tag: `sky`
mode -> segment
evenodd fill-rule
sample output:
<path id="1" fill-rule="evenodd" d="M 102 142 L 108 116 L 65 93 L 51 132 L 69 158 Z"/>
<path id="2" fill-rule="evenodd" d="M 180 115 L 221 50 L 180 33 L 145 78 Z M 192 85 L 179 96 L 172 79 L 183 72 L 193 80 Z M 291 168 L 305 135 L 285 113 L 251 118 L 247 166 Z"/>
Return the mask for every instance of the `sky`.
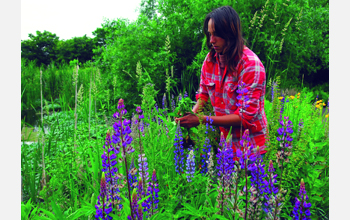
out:
<path id="1" fill-rule="evenodd" d="M 89 37 L 93 37 L 92 32 L 104 23 L 104 18 L 112 19 L 123 18 L 127 18 L 131 21 L 136 20 L 139 14 L 138 10 L 140 6 L 141 0 L 105 0 L 93 1 L 71 0 L 62 0 L 58 1 L 48 0 L 21 0 L 21 40 L 25 40 L 29 39 L 28 34 L 31 33 L 35 35 L 37 30 L 42 32 L 45 30 L 55 34 L 59 37 L 60 40 L 65 40 L 86 35 Z"/>

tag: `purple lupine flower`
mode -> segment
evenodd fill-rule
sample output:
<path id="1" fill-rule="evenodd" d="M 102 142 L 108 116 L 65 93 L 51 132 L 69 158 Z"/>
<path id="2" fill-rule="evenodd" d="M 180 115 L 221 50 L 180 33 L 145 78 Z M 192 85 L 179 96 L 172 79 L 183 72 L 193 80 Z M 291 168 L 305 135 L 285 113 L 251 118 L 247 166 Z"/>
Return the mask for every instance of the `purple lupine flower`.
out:
<path id="1" fill-rule="evenodd" d="M 136 112 L 140 115 L 142 112 L 142 110 L 140 106 L 137 106 L 136 108 Z"/>
<path id="2" fill-rule="evenodd" d="M 165 93 L 164 93 L 162 101 L 162 108 L 164 109 L 163 114 L 164 115 L 166 116 L 167 114 L 167 109 L 166 111 L 167 107 L 167 102 Z"/>
<path id="3" fill-rule="evenodd" d="M 146 154 L 140 154 L 137 156 L 139 156 L 138 160 L 139 164 L 139 170 L 140 178 L 142 178 L 142 182 L 146 185 L 149 178 L 148 167 L 147 159 L 145 155 Z M 145 185 L 144 187 L 146 187 Z"/>
<path id="4" fill-rule="evenodd" d="M 155 103 L 155 107 L 158 114 L 159 111 L 157 103 Z"/>
<path id="5" fill-rule="evenodd" d="M 282 125 L 282 127 L 277 129 L 278 134 L 281 135 L 276 139 L 280 142 L 281 148 L 281 149 L 277 154 L 277 161 L 280 167 L 282 166 L 281 162 L 289 162 L 289 158 L 288 157 L 291 153 L 292 152 L 287 150 L 292 148 L 292 144 L 293 138 L 289 135 L 293 133 L 292 124 L 292 122 L 290 121 L 288 116 L 286 116 L 284 117 L 285 121 L 283 120 L 280 121 L 280 125 Z"/>
<path id="6" fill-rule="evenodd" d="M 138 126 L 139 131 L 142 133 L 142 136 L 146 135 L 144 133 L 144 125 L 143 120 L 140 119 L 144 119 L 143 111 L 142 110 L 140 106 L 137 106 L 136 109 L 136 111 L 138 115 L 138 121 L 137 119 L 135 123 L 137 123 L 135 124 L 139 123 Z"/>
<path id="7" fill-rule="evenodd" d="M 224 163 L 225 157 L 225 151 L 224 153 L 225 145 L 225 139 L 223 134 L 221 131 L 220 141 L 217 156 L 216 154 L 217 160 L 217 165 L 219 166 L 215 167 L 218 169 L 218 173 L 217 173 L 219 177 L 225 175 L 225 168 L 224 170 L 225 161 Z"/>
<path id="8" fill-rule="evenodd" d="M 137 205 L 138 200 L 137 193 L 136 194 L 136 190 L 134 187 L 132 194 L 132 201 L 131 203 L 133 216 L 135 220 L 138 219 L 139 219 L 138 216 L 138 203 Z"/>
<path id="9" fill-rule="evenodd" d="M 138 198 L 139 202 L 145 195 L 145 191 L 144 190 L 142 178 L 140 178 L 138 184 L 137 192 L 138 194 Z"/>
<path id="10" fill-rule="evenodd" d="M 172 95 L 171 106 L 173 113 L 175 111 L 175 107 L 176 107 L 174 95 Z"/>
<path id="11" fill-rule="evenodd" d="M 251 203 L 249 206 L 248 212 L 247 219 L 252 219 L 255 214 L 261 210 L 261 208 L 257 203 L 264 198 L 263 195 L 265 186 L 264 181 L 264 179 L 267 175 L 264 168 L 266 164 L 263 164 L 263 161 L 260 154 L 260 149 L 258 145 L 257 147 L 257 151 L 255 152 L 256 156 L 256 162 L 251 164 L 253 165 L 250 167 L 251 173 L 251 187 L 249 190 L 250 194 L 251 192 L 249 202 Z"/>
<path id="12" fill-rule="evenodd" d="M 174 159 L 175 161 L 175 169 L 178 174 L 182 174 L 183 172 L 183 165 L 184 167 L 183 160 L 183 141 L 182 132 L 180 127 L 180 123 L 178 123 L 175 135 L 174 143 L 175 149 L 174 153 L 175 155 Z"/>
<path id="13" fill-rule="evenodd" d="M 265 213 L 269 213 L 273 214 L 272 212 L 275 205 L 276 195 L 278 193 L 279 189 L 275 185 L 277 182 L 277 178 L 276 180 L 277 174 L 274 174 L 275 169 L 274 169 L 272 160 L 270 160 L 268 170 L 269 174 L 268 175 L 269 179 L 268 180 L 264 180 L 263 185 L 264 183 L 264 192 L 266 193 L 264 196 L 265 200 L 266 200 L 263 204 L 263 209 Z M 279 207 L 282 204 L 278 204 Z"/>
<path id="14" fill-rule="evenodd" d="M 280 120 L 282 120 L 282 116 L 284 111 L 284 107 L 285 99 L 284 95 L 282 95 L 281 104 L 280 116 Z"/>
<path id="15" fill-rule="evenodd" d="M 218 148 L 217 161 L 218 167 L 217 165 L 218 172 L 218 176 L 221 177 L 226 178 L 224 179 L 229 180 L 231 176 L 232 172 L 234 172 L 234 159 L 233 161 L 234 155 L 231 141 L 227 142 L 225 140 L 223 133 L 221 133 L 220 142 L 219 144 L 220 148 Z M 226 184 L 222 183 L 223 187 Z M 231 138 L 228 139 L 231 140 Z"/>
<path id="16" fill-rule="evenodd" d="M 188 95 L 187 91 L 185 91 L 184 96 L 184 98 L 188 97 Z"/>
<path id="17" fill-rule="evenodd" d="M 312 219 L 310 217 L 311 214 L 309 208 L 312 206 L 311 203 L 308 203 L 305 201 L 309 199 L 306 193 L 304 180 L 302 178 L 300 185 L 300 190 L 299 195 L 301 199 L 295 198 L 295 205 L 292 212 L 293 218 L 295 220 L 303 219 L 308 220 Z"/>
<path id="18" fill-rule="evenodd" d="M 268 175 L 266 174 L 265 173 L 265 164 L 263 164 L 263 158 L 262 160 L 260 153 L 260 149 L 258 145 L 256 153 L 256 163 L 254 163 L 252 164 L 251 173 L 252 178 L 251 179 L 251 185 L 257 190 L 258 194 L 257 196 L 262 196 L 263 194 L 264 189 L 265 185 L 263 183 L 264 178 Z"/>
<path id="19" fill-rule="evenodd" d="M 135 167 L 134 160 L 133 156 L 131 160 L 128 176 L 129 174 L 129 183 L 132 188 L 136 188 L 137 184 L 138 180 L 137 182 L 137 169 Z"/>
<path id="20" fill-rule="evenodd" d="M 182 94 L 180 92 L 178 99 L 178 101 L 181 101 L 182 97 Z"/>
<path id="21" fill-rule="evenodd" d="M 255 162 L 256 157 L 253 154 L 249 159 L 249 156 L 254 147 L 250 142 L 249 131 L 250 130 L 246 129 L 240 141 L 239 142 L 241 146 L 236 149 L 236 154 L 239 160 L 239 161 L 241 168 L 241 169 L 245 169 L 245 164 L 248 163 L 248 160 Z M 251 170 L 250 166 L 247 167 Z"/>
<path id="22" fill-rule="evenodd" d="M 239 85 L 238 86 L 237 92 L 239 95 L 237 97 L 238 102 L 236 104 L 237 107 L 242 107 L 240 106 L 247 108 L 251 105 L 248 104 L 243 104 L 248 101 L 249 101 L 249 97 L 246 95 L 245 95 L 248 91 L 248 89 L 246 88 L 244 88 L 246 84 L 243 82 Z"/>
<path id="23" fill-rule="evenodd" d="M 165 105 L 167 105 L 166 101 L 166 97 L 165 92 L 162 99 L 162 108 L 164 109 L 168 107 Z"/>
<path id="24" fill-rule="evenodd" d="M 195 156 L 193 152 L 193 150 L 191 150 L 187 158 L 186 165 L 186 173 L 188 174 L 187 179 L 188 182 L 192 182 L 192 179 L 194 175 L 195 171 Z"/>
<path id="25" fill-rule="evenodd" d="M 128 173 L 129 173 L 128 166 L 126 158 L 126 153 L 130 154 L 130 153 L 134 152 L 134 149 L 131 144 L 132 140 L 133 140 L 131 136 L 129 136 L 132 131 L 131 130 L 129 126 L 131 122 L 129 121 L 131 120 L 124 119 L 123 121 L 123 117 L 126 113 L 127 115 L 127 110 L 125 108 L 123 99 L 118 100 L 118 111 L 112 116 L 119 119 L 119 121 L 114 124 L 113 127 L 115 131 L 114 135 L 111 137 L 113 138 L 112 142 L 120 147 L 120 144 L 123 150 L 122 153 L 122 158 L 124 159 L 126 178 L 127 178 L 128 194 L 129 199 L 130 203 L 131 212 L 131 216 L 133 216 L 132 206 L 131 201 L 131 192 Z"/>
<path id="26" fill-rule="evenodd" d="M 151 196 L 149 198 L 145 200 L 142 206 L 144 207 L 144 212 L 148 211 L 147 212 L 147 217 L 150 217 L 157 212 L 154 211 L 158 208 L 159 199 L 157 198 L 159 197 L 158 193 L 159 191 L 158 186 L 158 182 L 156 176 L 156 172 L 154 168 L 152 175 L 151 181 L 149 182 L 149 186 L 147 190 L 147 196 Z"/>
<path id="27" fill-rule="evenodd" d="M 203 146 L 203 153 L 201 154 L 202 160 L 202 168 L 200 172 L 204 174 L 206 174 L 208 170 L 208 166 L 209 154 L 211 151 L 210 139 L 207 137 L 206 136 L 205 142 Z"/>
<path id="28" fill-rule="evenodd" d="M 117 187 L 117 179 L 118 179 L 117 175 L 118 169 L 116 165 L 117 165 L 117 158 L 116 154 L 120 153 L 119 152 L 119 146 L 113 147 L 111 143 L 110 131 L 108 129 L 106 136 L 106 140 L 104 146 L 103 144 L 104 152 L 101 156 L 102 160 L 102 170 L 106 175 L 106 180 L 109 192 L 111 196 L 111 202 L 114 209 L 117 202 L 117 200 L 121 200 L 122 199 L 118 196 L 120 191 Z"/>
<path id="29" fill-rule="evenodd" d="M 110 196 L 108 195 L 107 184 L 105 177 L 105 173 L 103 171 L 101 179 L 100 192 L 97 203 L 95 206 L 96 210 L 96 213 L 95 218 L 98 219 L 102 218 L 102 220 L 109 219 L 113 219 L 110 215 L 109 217 L 109 213 L 113 210 L 111 201 L 110 200 Z"/>

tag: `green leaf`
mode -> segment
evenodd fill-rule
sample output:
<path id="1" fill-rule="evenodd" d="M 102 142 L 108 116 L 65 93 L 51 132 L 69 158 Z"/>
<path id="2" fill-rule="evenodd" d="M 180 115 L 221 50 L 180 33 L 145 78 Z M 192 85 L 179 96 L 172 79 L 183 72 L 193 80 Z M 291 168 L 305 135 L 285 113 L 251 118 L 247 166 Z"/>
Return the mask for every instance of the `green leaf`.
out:
<path id="1" fill-rule="evenodd" d="M 214 214 L 212 217 L 212 219 L 216 219 L 215 218 L 223 220 L 229 220 L 225 217 L 217 214 Z"/>

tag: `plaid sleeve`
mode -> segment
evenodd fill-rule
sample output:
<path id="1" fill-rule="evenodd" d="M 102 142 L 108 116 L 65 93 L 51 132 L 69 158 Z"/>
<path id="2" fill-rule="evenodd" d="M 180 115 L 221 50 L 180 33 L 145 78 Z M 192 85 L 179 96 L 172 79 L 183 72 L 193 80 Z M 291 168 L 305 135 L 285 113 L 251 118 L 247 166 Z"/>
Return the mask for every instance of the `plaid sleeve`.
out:
<path id="1" fill-rule="evenodd" d="M 196 99 L 197 101 L 200 97 L 203 101 L 207 102 L 209 97 L 208 90 L 207 92 L 207 87 L 203 85 L 207 76 L 207 70 L 206 72 L 207 66 L 207 60 L 209 53 L 208 53 L 203 63 L 201 71 L 200 82 L 199 88 L 196 95 Z"/>
<path id="2" fill-rule="evenodd" d="M 242 105 L 238 107 L 234 113 L 235 114 L 239 115 L 242 122 L 243 127 L 249 129 L 253 133 L 261 130 L 264 123 L 263 120 L 262 111 L 259 109 L 262 108 L 260 101 L 264 90 L 266 77 L 265 70 L 263 65 L 257 56 L 248 56 L 248 58 L 243 64 L 243 68 L 238 79 L 238 85 L 242 85 L 244 82 L 242 89 L 246 88 L 247 92 L 244 94 L 249 100 L 245 101 L 243 107 L 241 99 L 239 102 Z"/>

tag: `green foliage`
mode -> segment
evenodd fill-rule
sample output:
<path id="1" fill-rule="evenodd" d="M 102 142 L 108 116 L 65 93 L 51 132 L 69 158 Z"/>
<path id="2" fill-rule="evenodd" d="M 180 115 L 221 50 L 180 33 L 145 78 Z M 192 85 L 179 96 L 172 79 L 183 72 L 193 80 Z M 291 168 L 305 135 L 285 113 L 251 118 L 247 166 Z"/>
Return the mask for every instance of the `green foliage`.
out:
<path id="1" fill-rule="evenodd" d="M 195 151 L 196 172 L 192 181 L 187 183 L 186 172 L 178 176 L 174 167 L 174 141 L 176 126 L 173 118 L 177 112 L 190 112 L 199 82 L 201 67 L 207 51 L 202 30 L 204 17 L 213 9 L 225 5 L 231 5 L 240 15 L 244 34 L 249 46 L 259 57 L 265 65 L 268 85 L 265 100 L 265 110 L 268 121 L 267 153 L 264 162 L 276 161 L 276 153 L 280 147 L 276 139 L 280 116 L 281 102 L 279 98 L 283 88 L 299 88 L 304 74 L 304 84 L 311 87 L 310 79 L 318 72 L 328 70 L 328 1 L 253 0 L 248 2 L 232 1 L 143 0 L 141 14 L 135 23 L 122 19 L 107 21 L 94 31 L 95 38 L 80 37 L 60 42 L 57 36 L 48 32 L 37 32 L 37 36 L 32 35 L 30 40 L 22 42 L 21 78 L 21 107 L 26 110 L 40 107 L 40 65 L 43 72 L 43 101 L 47 103 L 44 109 L 44 124 L 50 128 L 45 137 L 45 146 L 41 143 L 25 144 L 21 145 L 21 175 L 23 179 L 23 195 L 24 201 L 21 205 L 21 219 L 93 219 L 101 176 L 101 157 L 106 131 L 113 130 L 111 115 L 115 112 L 118 99 L 124 98 L 130 119 L 134 107 L 140 105 L 144 113 L 145 135 L 133 134 L 134 156 L 140 152 L 140 142 L 148 160 L 150 170 L 156 169 L 159 186 L 159 211 L 152 219 L 184 218 L 189 219 L 232 219 L 233 211 L 226 211 L 220 216 L 217 200 L 217 178 L 200 173 L 199 164 L 203 165 L 201 156 L 205 139 L 209 137 L 213 152 L 218 147 L 219 133 L 217 129 L 206 134 L 206 125 L 201 121 L 197 128 L 183 129 L 185 146 L 191 145 Z M 315 103 L 316 94 L 325 104 L 328 99 L 328 84 L 323 84 L 311 89 L 305 88 L 292 98 L 288 93 L 283 116 L 289 116 L 293 126 L 293 152 L 282 176 L 277 178 L 287 190 L 280 217 L 288 219 L 299 191 L 301 177 L 305 180 L 307 192 L 310 198 L 312 218 L 329 219 L 329 121 L 322 112 L 322 104 Z M 166 93 L 167 104 L 185 90 L 190 96 L 178 102 L 174 113 L 168 113 L 170 104 L 163 109 L 156 110 L 155 105 Z M 74 95 L 73 74 L 79 63 L 77 85 L 82 87 L 78 109 L 77 129 L 74 128 Z M 123 198 L 124 208 L 122 212 L 113 214 L 124 220 L 128 214 L 128 199 Z M 42 146 L 44 150 L 47 186 L 42 183 Z M 240 210 L 246 208 L 242 195 L 235 202 L 233 198 L 227 200 L 229 206 L 237 202 Z M 208 102 L 199 115 L 213 114 L 212 108 Z M 269 99 L 273 80 L 277 85 L 273 99 Z M 242 192 L 244 180 L 239 177 L 238 192 Z M 89 62 L 92 49 L 95 62 Z M 301 119 L 305 127 L 297 129 Z M 75 132 L 77 136 L 76 148 L 73 137 Z M 41 52 L 32 49 L 40 45 Z M 217 159 L 213 153 L 214 167 Z M 235 218 L 239 219 L 239 213 L 235 212 Z M 183 155 L 189 154 L 186 148 Z M 88 91 L 91 87 L 91 99 Z M 278 176 L 281 170 L 277 167 Z"/>

